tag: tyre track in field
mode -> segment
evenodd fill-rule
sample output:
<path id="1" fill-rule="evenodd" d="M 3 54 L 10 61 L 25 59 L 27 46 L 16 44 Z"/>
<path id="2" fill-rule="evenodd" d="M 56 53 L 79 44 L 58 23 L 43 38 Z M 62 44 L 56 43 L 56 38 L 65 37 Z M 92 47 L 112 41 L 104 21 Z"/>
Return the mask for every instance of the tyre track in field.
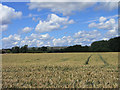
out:
<path id="1" fill-rule="evenodd" d="M 99 56 L 101 61 L 106 65 L 109 65 L 109 63 L 105 61 L 107 60 L 103 59 L 103 58 L 99 53 L 98 56 Z M 92 55 L 90 55 L 87 59 L 85 63 L 85 65 L 89 64 L 90 59 Z"/>
<path id="2" fill-rule="evenodd" d="M 88 64 L 90 59 L 92 55 L 90 55 L 85 63 L 86 66 Z"/>
<path id="3" fill-rule="evenodd" d="M 99 58 L 100 56 L 101 62 L 102 60 L 105 65 L 109 65 L 108 61 L 107 63 L 105 59 L 103 59 L 103 57 L 99 54 L 98 53 Z"/>

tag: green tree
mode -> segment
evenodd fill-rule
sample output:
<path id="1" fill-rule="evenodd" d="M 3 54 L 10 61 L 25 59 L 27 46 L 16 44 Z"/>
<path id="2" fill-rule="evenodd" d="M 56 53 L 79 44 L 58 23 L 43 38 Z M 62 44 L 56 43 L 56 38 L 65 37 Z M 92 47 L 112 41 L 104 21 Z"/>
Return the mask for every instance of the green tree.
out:
<path id="1" fill-rule="evenodd" d="M 17 46 L 13 47 L 12 48 L 12 53 L 19 53 L 20 52 L 20 48 Z"/>
<path id="2" fill-rule="evenodd" d="M 11 53 L 11 51 L 9 50 L 5 51 L 8 53 Z"/>
<path id="3" fill-rule="evenodd" d="M 113 38 L 108 41 L 109 47 L 110 49 L 111 47 L 112 51 L 120 51 L 120 37 L 116 37 L 114 38 Z"/>
<path id="4" fill-rule="evenodd" d="M 43 47 L 45 46 L 41 47 L 41 51 L 45 52 L 46 50 L 47 52 L 47 47 Z"/>
<path id="5" fill-rule="evenodd" d="M 111 51 L 111 49 L 109 47 L 108 41 L 101 40 L 103 41 L 99 41 L 93 42 L 91 45 L 91 49 L 90 47 L 91 51 Z"/>
<path id="6" fill-rule="evenodd" d="M 25 46 L 21 47 L 20 52 L 23 53 L 27 53 L 28 51 L 28 45 L 23 45 Z"/>

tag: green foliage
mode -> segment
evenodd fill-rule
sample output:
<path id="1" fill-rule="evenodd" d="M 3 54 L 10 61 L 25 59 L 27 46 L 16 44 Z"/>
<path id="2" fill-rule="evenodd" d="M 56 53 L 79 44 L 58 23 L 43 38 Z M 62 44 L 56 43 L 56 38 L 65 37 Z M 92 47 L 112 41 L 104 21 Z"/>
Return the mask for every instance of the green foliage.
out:
<path id="1" fill-rule="evenodd" d="M 85 52 L 89 51 L 89 47 L 87 46 L 75 45 L 73 46 L 71 46 L 66 48 L 61 51 L 65 52 Z"/>
<path id="2" fill-rule="evenodd" d="M 111 51 L 120 51 L 120 37 L 115 37 L 117 38 L 113 38 L 108 41 L 109 47 L 111 49 L 113 50 Z"/>
<path id="3" fill-rule="evenodd" d="M 92 43 L 91 46 L 91 51 L 111 51 L 111 49 L 109 47 L 108 41 L 107 41 L 101 40 L 103 41 L 97 41 Z"/>
<path id="4" fill-rule="evenodd" d="M 11 53 L 10 49 L 9 51 L 8 49 L 6 53 Z"/>
<path id="5" fill-rule="evenodd" d="M 92 43 L 90 49 L 92 51 L 120 51 L 120 37 L 115 37 L 117 38 L 113 38 L 107 41 L 101 40 L 103 41 L 97 41 Z"/>
<path id="6" fill-rule="evenodd" d="M 47 47 L 43 47 L 45 46 L 41 47 L 41 51 L 45 52 L 46 50 L 47 52 Z"/>
<path id="7" fill-rule="evenodd" d="M 12 48 L 12 53 L 19 53 L 20 52 L 20 48 L 17 46 L 13 47 Z"/>
<path id="8" fill-rule="evenodd" d="M 21 47 L 20 52 L 23 53 L 27 53 L 28 51 L 28 45 L 23 45 L 25 46 Z"/>

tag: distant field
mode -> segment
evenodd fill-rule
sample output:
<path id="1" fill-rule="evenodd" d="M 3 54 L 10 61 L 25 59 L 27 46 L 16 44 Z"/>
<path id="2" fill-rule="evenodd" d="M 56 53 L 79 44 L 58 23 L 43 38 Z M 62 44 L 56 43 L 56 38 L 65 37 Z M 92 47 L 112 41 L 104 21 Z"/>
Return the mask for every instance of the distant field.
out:
<path id="1" fill-rule="evenodd" d="M 32 87 L 43 88 L 61 88 L 59 87 L 65 88 L 69 87 L 70 88 L 75 88 L 73 87 L 80 88 L 117 88 L 118 86 L 118 53 L 116 52 L 110 52 L 108 53 L 41 53 L 21 54 L 6 54 L 2 55 L 2 69 L 3 87 L 18 87 L 22 88 L 23 87 L 28 88 Z"/>

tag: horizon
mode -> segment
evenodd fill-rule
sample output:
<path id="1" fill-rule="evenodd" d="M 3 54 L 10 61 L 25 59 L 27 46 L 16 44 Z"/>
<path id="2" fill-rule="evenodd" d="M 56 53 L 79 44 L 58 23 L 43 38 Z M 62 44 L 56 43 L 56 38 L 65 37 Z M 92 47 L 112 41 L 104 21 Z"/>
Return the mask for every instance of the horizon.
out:
<path id="1" fill-rule="evenodd" d="M 79 45 L 86 46 L 84 45 L 90 46 L 92 42 L 96 41 L 105 40 L 119 36 L 118 33 L 118 11 L 117 2 L 91 2 L 63 3 L 44 3 L 20 2 L 3 2 L 0 6 L 0 12 L 2 12 L 2 16 L 0 19 L 2 22 L 0 25 L 2 33 L 2 45 L 1 49 L 4 48 L 10 48 L 16 46 L 22 46 L 27 45 L 30 47 L 40 47 L 44 46 L 55 47 Z"/>
<path id="2" fill-rule="evenodd" d="M 80 44 L 71 45 L 71 46 L 75 46 L 78 45 L 84 47 L 87 46 L 87 47 L 91 47 L 91 44 L 95 42 L 99 42 L 99 41 L 95 41 L 91 43 L 90 45 L 80 45 Z M 38 47 L 36 46 L 35 48 L 41 48 L 41 47 L 66 47 L 67 48 L 67 47 L 70 47 L 70 46 L 40 46 L 40 47 Z M 109 41 L 111 39 L 117 38 L 120 37 L 119 35 L 118 37 L 110 38 L 109 40 L 100 40 L 100 41 Z M 12 49 L 12 47 L 11 48 L 2 48 L 2 49 L 0 49 L 1 50 L 3 49 L 4 51 L 5 49 Z M 14 46 L 14 47 L 19 47 L 20 48 L 24 46 Z M 27 44 L 28 48 L 33 48 L 33 47 L 30 47 Z M 25 46 L 25 45 L 24 45 Z"/>

